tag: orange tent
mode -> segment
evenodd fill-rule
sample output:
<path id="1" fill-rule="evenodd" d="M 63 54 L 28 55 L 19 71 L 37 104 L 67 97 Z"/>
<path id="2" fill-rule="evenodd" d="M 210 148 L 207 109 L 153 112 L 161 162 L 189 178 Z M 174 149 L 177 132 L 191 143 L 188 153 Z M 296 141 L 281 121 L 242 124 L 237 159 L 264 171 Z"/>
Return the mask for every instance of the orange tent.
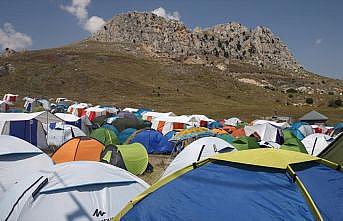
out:
<path id="1" fill-rule="evenodd" d="M 236 130 L 234 131 L 233 131 L 231 135 L 236 138 L 241 137 L 246 135 L 244 130 L 245 129 L 241 128 Z"/>
<path id="2" fill-rule="evenodd" d="M 237 128 L 233 126 L 225 126 L 222 128 L 228 132 L 228 133 L 232 133 L 233 131 L 237 130 Z"/>
<path id="3" fill-rule="evenodd" d="M 77 138 L 73 138 L 62 145 L 52 156 L 53 161 L 57 164 L 58 163 L 60 163 L 72 161 L 100 161 L 100 155 L 104 148 L 104 145 L 100 142 L 94 139 L 86 137 L 75 137 Z"/>
<path id="4" fill-rule="evenodd" d="M 228 134 L 228 132 L 226 130 L 218 128 L 214 128 L 216 129 L 212 129 L 213 132 L 217 134 Z"/>

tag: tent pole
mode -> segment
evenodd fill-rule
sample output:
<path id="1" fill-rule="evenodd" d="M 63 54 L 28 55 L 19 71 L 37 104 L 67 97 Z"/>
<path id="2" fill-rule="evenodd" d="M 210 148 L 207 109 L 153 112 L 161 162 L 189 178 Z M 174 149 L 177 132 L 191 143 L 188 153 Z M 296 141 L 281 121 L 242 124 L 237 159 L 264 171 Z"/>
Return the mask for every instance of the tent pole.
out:
<path id="1" fill-rule="evenodd" d="M 203 151 L 205 147 L 205 145 L 203 145 L 198 156 L 197 161 L 199 161 L 201 157 Z"/>
<path id="2" fill-rule="evenodd" d="M 316 137 L 315 141 L 313 146 L 311 155 L 313 155 L 316 144 L 318 137 Z"/>

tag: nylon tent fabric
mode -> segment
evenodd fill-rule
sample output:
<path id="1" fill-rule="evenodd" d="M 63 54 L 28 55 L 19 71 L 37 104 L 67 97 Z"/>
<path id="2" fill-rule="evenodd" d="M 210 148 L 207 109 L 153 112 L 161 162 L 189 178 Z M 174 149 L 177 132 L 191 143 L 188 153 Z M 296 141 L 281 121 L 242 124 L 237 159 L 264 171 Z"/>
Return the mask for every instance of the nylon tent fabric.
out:
<path id="1" fill-rule="evenodd" d="M 245 136 L 243 137 L 237 138 L 233 140 L 232 144 L 236 149 L 240 151 L 243 150 L 253 149 L 260 148 L 260 147 L 255 138 Z"/>
<path id="2" fill-rule="evenodd" d="M 234 130 L 231 135 L 236 138 L 237 138 L 241 137 L 246 136 L 245 132 L 243 128 L 239 128 L 239 129 Z"/>
<path id="3" fill-rule="evenodd" d="M 5 135 L 0 135 L 0 199 L 2 199 L 3 194 L 20 184 L 25 177 L 38 171 L 48 169 L 49 167 L 53 166 L 53 162 L 50 157 L 41 151 L 40 149 L 25 141 L 16 137 Z"/>
<path id="4" fill-rule="evenodd" d="M 257 134 L 259 138 L 259 140 L 264 141 L 268 141 L 275 142 L 280 144 L 283 143 L 284 139 L 283 141 L 282 133 L 281 129 L 269 123 L 265 123 L 263 124 L 258 124 L 251 126 L 247 126 L 244 128 L 246 136 L 250 136 L 254 134 Z"/>
<path id="5" fill-rule="evenodd" d="M 160 220 L 164 221 L 171 220 L 225 220 L 229 219 L 236 220 L 255 220 L 322 220 L 340 220 L 343 214 L 341 195 L 343 191 L 343 173 L 331 168 L 332 164 L 319 158 L 297 152 L 267 148 L 220 154 L 185 168 L 157 182 L 146 191 L 134 199 L 116 216 L 114 220 Z M 333 199 L 333 205 L 326 196 Z M 154 206 L 158 202 L 158 207 Z"/>
<path id="6" fill-rule="evenodd" d="M 111 124 L 118 129 L 119 133 L 127 128 L 143 129 L 145 126 L 144 122 L 142 121 L 140 121 L 136 118 L 117 118 L 113 120 Z"/>
<path id="7" fill-rule="evenodd" d="M 133 144 L 123 145 L 118 145 L 118 150 L 121 154 L 123 158 L 126 167 L 128 171 L 135 175 L 140 175 L 144 173 L 148 165 L 148 154 L 145 148 L 142 144 L 138 143 L 131 143 Z"/>
<path id="8" fill-rule="evenodd" d="M 146 149 L 149 154 L 155 153 L 156 154 L 163 154 L 170 153 L 173 151 L 173 147 L 171 143 L 167 140 L 167 138 L 162 135 L 162 133 L 152 129 L 149 129 L 145 130 L 137 131 L 137 133 L 133 135 L 132 140 L 130 137 L 129 142 L 130 144 L 135 143 L 141 143 Z"/>
<path id="9" fill-rule="evenodd" d="M 89 162 L 72 162 L 55 165 L 53 168 L 43 173 L 35 174 L 28 178 L 24 184 L 7 194 L 0 202 L 0 219 L 9 221 L 14 220 L 24 221 L 25 220 L 57 220 L 61 221 L 78 220 L 109 220 L 118 213 L 123 206 L 138 194 L 142 192 L 149 186 L 142 180 L 122 169 L 109 165 L 97 162 Z"/>
<path id="10" fill-rule="evenodd" d="M 286 140 L 285 141 L 281 146 L 280 149 L 294 151 L 304 153 L 308 153 L 305 147 L 301 141 L 298 138 L 294 137 L 295 138 L 291 138 Z"/>
<path id="11" fill-rule="evenodd" d="M 90 137 L 96 139 L 102 143 L 106 146 L 107 145 L 113 144 L 115 145 L 119 144 L 119 142 L 118 138 L 114 132 L 105 128 L 99 128 L 91 132 Z"/>
<path id="12" fill-rule="evenodd" d="M 218 128 L 213 129 L 211 130 L 216 134 L 228 134 L 228 132 L 226 130 Z"/>
<path id="13" fill-rule="evenodd" d="M 308 153 L 312 155 L 316 156 L 321 152 L 332 142 L 332 140 L 334 139 L 327 135 L 319 133 L 315 133 L 306 137 L 301 141 L 305 147 Z"/>
<path id="14" fill-rule="evenodd" d="M 190 144 L 185 148 L 176 156 L 163 173 L 162 178 L 167 176 L 171 174 L 180 169 L 192 164 L 193 163 L 206 158 L 210 157 L 223 151 L 227 152 L 234 151 L 235 147 L 229 143 L 219 138 L 215 137 L 205 137 L 199 139 L 195 141 Z"/>
<path id="15" fill-rule="evenodd" d="M 300 140 L 301 140 L 307 136 L 314 133 L 312 127 L 308 124 L 304 122 L 296 122 L 292 124 L 290 129 L 295 136 Z"/>
<path id="16" fill-rule="evenodd" d="M 342 133 L 319 154 L 318 156 L 336 163 L 342 165 L 343 165 L 343 133 Z"/>
<path id="17" fill-rule="evenodd" d="M 73 161 L 100 161 L 100 155 L 104 148 L 104 145 L 100 142 L 98 140 L 86 137 L 78 137 L 70 140 L 63 144 L 51 157 L 56 164 L 61 163 Z"/>
<path id="18" fill-rule="evenodd" d="M 104 124 L 102 127 L 112 131 L 116 134 L 117 138 L 118 137 L 120 133 L 117 128 L 110 124 Z"/>
<path id="19" fill-rule="evenodd" d="M 230 143 L 232 143 L 234 139 L 231 135 L 227 134 L 222 134 L 215 136 L 226 141 Z"/>
<path id="20" fill-rule="evenodd" d="M 136 132 L 138 130 L 134 128 L 128 128 L 120 132 L 119 137 L 118 135 L 119 141 L 120 144 L 124 144 L 130 136 Z"/>

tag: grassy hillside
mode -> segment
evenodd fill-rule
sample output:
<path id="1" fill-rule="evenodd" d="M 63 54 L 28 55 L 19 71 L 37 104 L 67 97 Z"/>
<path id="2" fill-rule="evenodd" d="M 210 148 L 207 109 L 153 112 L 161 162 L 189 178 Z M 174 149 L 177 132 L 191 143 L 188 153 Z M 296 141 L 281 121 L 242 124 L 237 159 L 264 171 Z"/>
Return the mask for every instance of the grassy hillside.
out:
<path id="1" fill-rule="evenodd" d="M 284 82 L 291 82 L 297 86 L 306 85 L 316 85 L 316 87 L 334 87 L 342 89 L 342 81 L 311 75 L 292 75 L 285 72 L 277 71 L 261 70 L 253 66 L 232 61 L 229 67 L 229 71 L 222 71 L 215 67 L 207 67 L 200 65 L 189 65 L 168 60 L 159 60 L 146 57 L 132 46 L 89 42 L 83 42 L 61 48 L 24 52 L 5 58 L 0 58 L 0 64 L 11 63 L 15 68 L 15 72 L 0 77 L 0 93 L 16 93 L 22 96 L 29 96 L 50 98 L 65 97 L 82 102 L 89 102 L 95 104 L 114 104 L 120 107 L 143 107 L 150 108 L 160 111 L 172 111 L 178 114 L 205 114 L 215 118 L 238 116 L 249 121 L 255 117 L 270 116 L 275 114 L 298 117 L 310 110 L 315 109 L 329 116 L 331 123 L 343 119 L 343 109 L 327 107 L 328 99 L 339 98 L 343 96 L 322 94 L 318 93 L 311 95 L 300 93 L 293 94 L 291 99 L 287 94 L 281 92 L 279 86 Z M 264 79 L 276 86 L 273 90 L 238 81 L 239 77 L 260 80 Z M 312 106 L 297 107 L 290 104 L 302 102 L 309 96 L 315 100 Z"/>

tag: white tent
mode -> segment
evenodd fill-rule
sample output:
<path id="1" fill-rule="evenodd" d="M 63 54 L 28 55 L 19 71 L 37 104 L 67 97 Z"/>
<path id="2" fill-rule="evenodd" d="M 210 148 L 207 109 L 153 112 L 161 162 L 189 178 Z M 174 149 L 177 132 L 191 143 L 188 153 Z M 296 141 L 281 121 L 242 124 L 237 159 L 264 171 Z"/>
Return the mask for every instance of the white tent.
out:
<path id="1" fill-rule="evenodd" d="M 124 108 L 123 111 L 125 112 L 129 112 L 134 113 L 138 111 L 140 109 L 135 108 L 131 108 L 127 107 L 129 108 Z"/>
<path id="2" fill-rule="evenodd" d="M 244 129 L 246 136 L 249 136 L 253 134 L 257 134 L 260 138 L 261 141 L 269 141 L 273 142 L 280 143 L 281 139 L 281 133 L 282 135 L 281 129 L 269 123 L 264 123 L 266 124 L 261 124 L 250 126 L 245 126 Z"/>
<path id="3" fill-rule="evenodd" d="M 110 165 L 98 162 L 81 161 L 57 164 L 49 171 L 32 176 L 27 178 L 26 182 L 4 196 L 0 203 L 0 220 L 5 220 L 7 216 L 9 220 L 53 220 L 64 221 L 75 220 L 79 221 L 86 220 L 109 220 L 115 216 L 129 201 L 149 187 L 145 182 L 135 176 L 124 170 Z"/>
<path id="4" fill-rule="evenodd" d="M 215 137 L 203 137 L 193 142 L 184 148 L 175 158 L 170 164 L 165 171 L 162 176 L 162 178 L 167 176 L 199 160 L 201 160 L 214 155 L 221 152 L 229 152 L 235 150 L 234 146 L 222 139 Z"/>
<path id="5" fill-rule="evenodd" d="M 284 122 L 278 123 L 274 121 L 264 120 L 256 120 L 251 123 L 254 125 L 259 125 L 268 123 L 274 126 L 278 127 L 282 129 L 285 129 L 291 126 L 286 122 Z"/>
<path id="6" fill-rule="evenodd" d="M 79 117 L 81 117 L 82 116 L 85 109 L 89 107 L 90 106 L 86 103 L 80 103 L 76 104 L 73 104 L 69 106 L 67 112 L 75 115 Z"/>
<path id="7" fill-rule="evenodd" d="M 64 143 L 73 138 L 73 137 L 86 136 L 86 135 L 82 130 L 77 127 L 71 125 L 61 124 L 57 124 L 54 129 L 48 128 L 47 138 L 47 142 L 49 146 L 51 145 L 59 147 L 60 146 Z"/>
<path id="8" fill-rule="evenodd" d="M 79 117 L 75 115 L 66 113 L 56 113 L 55 115 L 59 118 L 61 119 L 67 124 L 75 126 L 81 129 L 84 133 L 88 134 L 89 132 L 89 126 L 92 126 L 92 124 L 88 117 L 86 116 Z"/>
<path id="9" fill-rule="evenodd" d="M 231 117 L 233 118 L 225 119 L 224 121 L 224 125 L 229 126 L 235 126 L 235 127 L 240 123 L 242 122 L 239 118 L 235 117 Z"/>
<path id="10" fill-rule="evenodd" d="M 0 99 L 0 112 L 3 112 L 4 113 L 8 111 L 9 107 L 9 106 L 11 103 L 7 101 L 1 101 Z"/>
<path id="11" fill-rule="evenodd" d="M 48 148 L 47 147 L 46 134 L 44 129 L 42 123 L 47 124 L 54 122 L 63 122 L 63 120 L 54 115 L 46 111 L 41 112 L 37 112 L 28 114 L 26 113 L 0 113 L 0 134 L 14 136 L 22 139 L 42 149 Z"/>
<path id="12" fill-rule="evenodd" d="M 42 169 L 47 169 L 53 165 L 53 161 L 48 155 L 44 154 L 41 150 L 29 143 L 21 139 L 12 136 L 4 135 L 0 135 L 0 200 L 5 192 L 19 184 L 22 180 L 24 176 L 30 175 L 33 173 Z"/>
<path id="13" fill-rule="evenodd" d="M 117 114 L 118 110 L 117 108 L 113 107 L 102 107 L 98 105 L 99 106 L 90 107 L 86 109 L 85 108 L 85 113 L 92 122 L 95 118 L 102 116 L 106 116 L 110 114 Z"/>
<path id="14" fill-rule="evenodd" d="M 187 125 L 193 127 L 198 123 L 196 122 L 198 122 L 196 118 L 191 116 L 181 115 L 183 116 L 163 116 L 157 117 L 152 119 L 151 124 L 152 122 L 151 128 L 152 128 L 160 132 L 165 135 L 166 134 L 170 131 L 174 130 L 175 129 L 185 129 Z"/>
<path id="15" fill-rule="evenodd" d="M 308 153 L 311 155 L 317 156 L 322 151 L 333 141 L 333 138 L 327 135 L 319 133 L 315 133 L 310 135 L 309 135 L 306 137 L 301 141 L 304 145 Z"/>
<path id="16" fill-rule="evenodd" d="M 144 114 L 143 112 L 142 119 L 145 120 L 151 121 L 155 118 L 160 117 L 173 116 L 177 116 L 172 112 L 163 113 L 159 112 L 145 112 Z"/>

